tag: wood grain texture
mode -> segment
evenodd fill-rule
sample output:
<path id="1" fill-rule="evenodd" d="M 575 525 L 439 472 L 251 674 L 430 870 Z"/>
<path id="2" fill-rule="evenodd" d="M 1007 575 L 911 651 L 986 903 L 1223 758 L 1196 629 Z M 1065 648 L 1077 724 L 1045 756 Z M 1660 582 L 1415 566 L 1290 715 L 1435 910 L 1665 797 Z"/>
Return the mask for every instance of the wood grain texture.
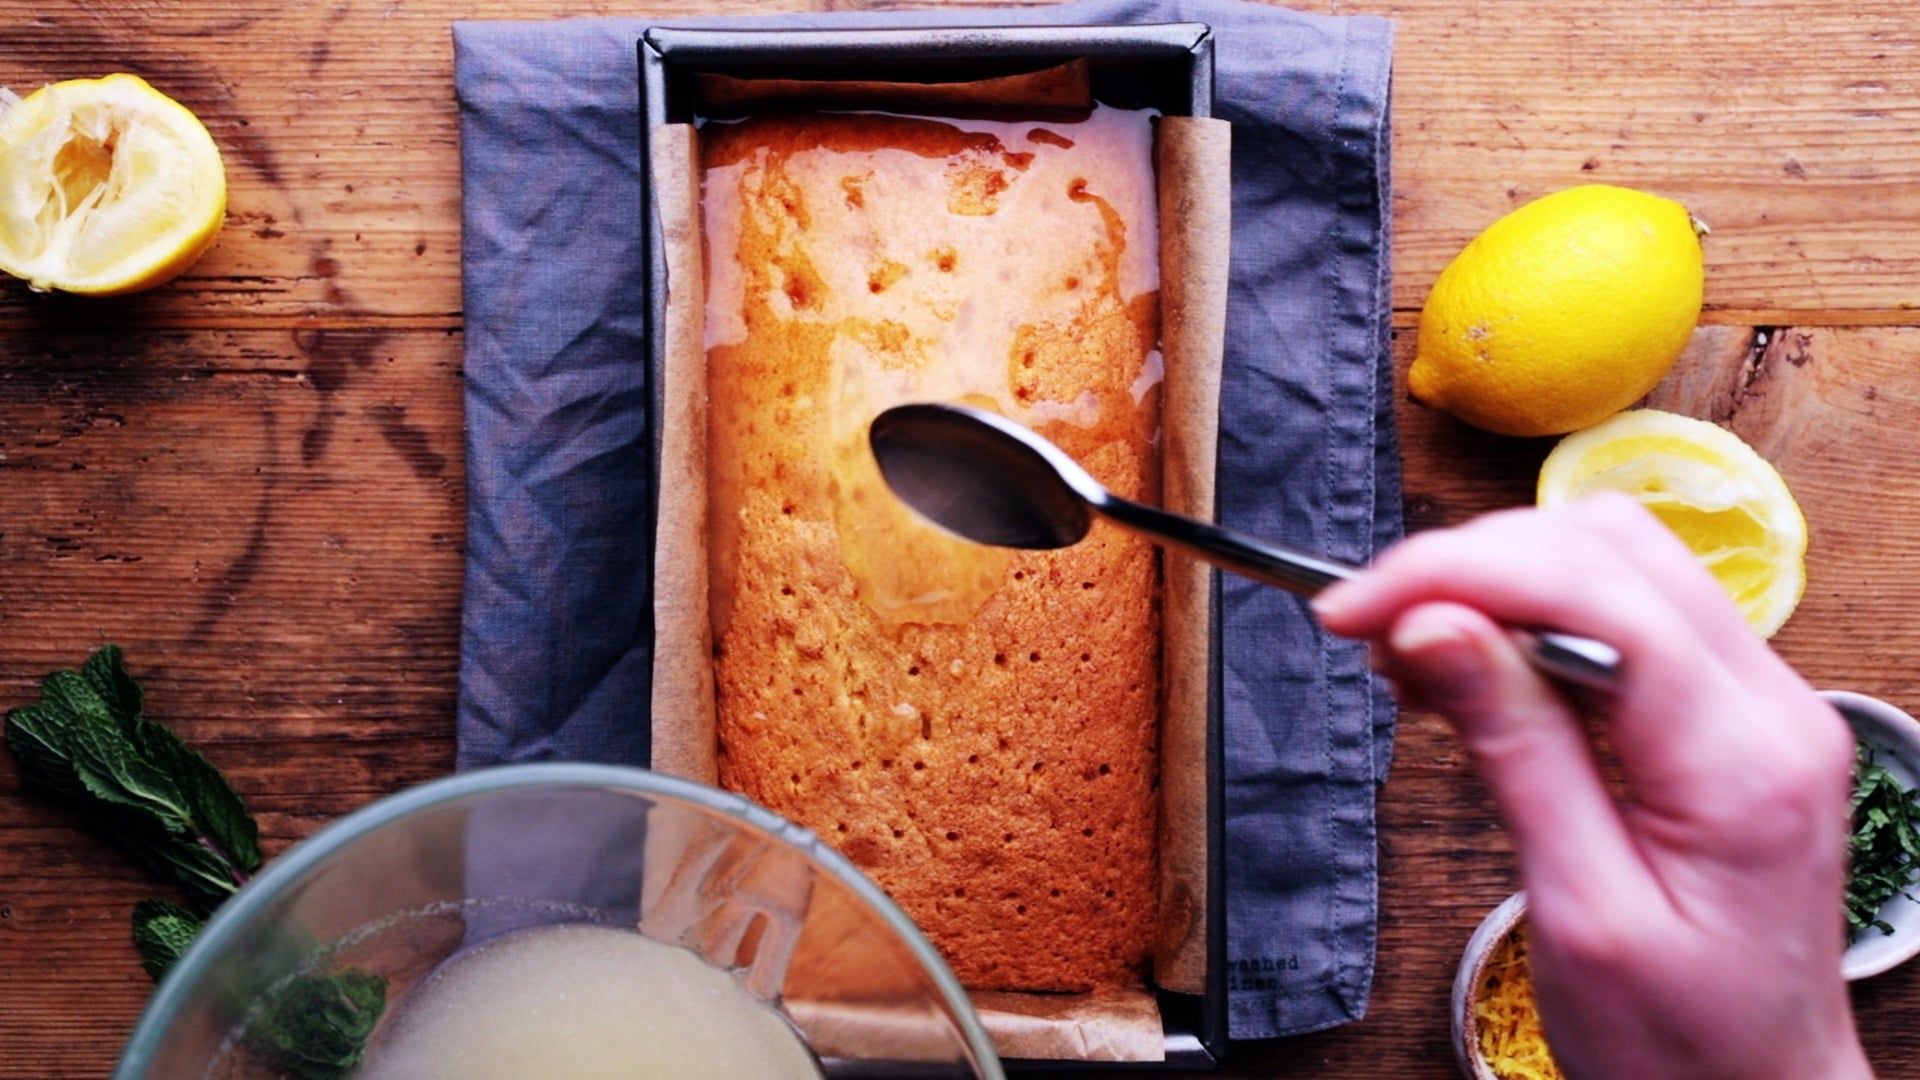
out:
<path id="1" fill-rule="evenodd" d="M 149 690 L 150 708 L 225 768 L 262 818 L 269 855 L 375 797 L 451 770 L 463 543 L 458 134 L 449 25 L 454 19 L 713 14 L 889 4 L 350 0 L 281 8 L 223 0 L 0 0 L 0 83 L 22 91 L 51 80 L 130 69 L 195 109 L 224 148 L 232 191 L 228 225 L 209 255 L 178 283 L 139 297 L 82 303 L 0 281 L 0 706 L 27 700 L 39 675 L 116 640 Z M 1809 593 L 1775 643 L 1813 681 L 1920 707 L 1916 487 L 1910 463 L 1920 399 L 1920 25 L 1906 0 L 1819 4 L 1766 0 L 1580 0 L 1544 5 L 1508 0 L 1321 1 L 1302 8 L 1383 14 L 1397 20 L 1394 138 L 1394 349 L 1403 374 L 1421 301 L 1443 264 L 1483 226 L 1524 199 L 1586 180 L 1642 186 L 1679 198 L 1710 224 L 1706 325 L 1653 403 L 1728 424 L 1779 464 L 1813 523 Z M 1239 1048 L 1226 1076 L 1451 1077 L 1445 997 L 1459 951 L 1477 919 L 1516 885 L 1507 839 L 1458 745 L 1434 717 L 1408 714 L 1380 805 L 1381 925 L 1372 1007 L 1366 1020 L 1326 1033 Z M 11 760 L 0 754 L 0 1079 L 105 1076 L 150 989 L 128 942 L 128 911 L 153 887 L 53 809 L 21 793 Z M 1401 400 L 1409 525 L 1429 528 L 1528 500 L 1545 443 L 1488 436 Z M 1868 1050 L 1886 1075 L 1920 1070 L 1920 1031 L 1907 1021 L 1920 973 L 1902 968 L 1854 989 Z"/>

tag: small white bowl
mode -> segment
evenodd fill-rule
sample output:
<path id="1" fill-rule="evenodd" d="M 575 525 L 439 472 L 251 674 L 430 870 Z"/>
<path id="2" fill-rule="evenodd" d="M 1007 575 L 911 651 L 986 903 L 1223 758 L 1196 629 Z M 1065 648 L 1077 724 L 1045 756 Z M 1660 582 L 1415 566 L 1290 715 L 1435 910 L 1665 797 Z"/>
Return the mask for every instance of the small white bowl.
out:
<path id="1" fill-rule="evenodd" d="M 1480 1055 L 1478 1027 L 1475 1016 L 1474 999 L 1496 945 L 1522 922 L 1526 909 L 1526 894 L 1522 891 L 1514 893 L 1493 909 L 1482 921 L 1470 937 L 1457 971 L 1451 994 L 1452 1038 L 1456 1061 L 1462 1074 L 1470 1080 L 1502 1080 Z"/>
<path id="2" fill-rule="evenodd" d="M 1821 696 L 1834 705 L 1851 726 L 1856 738 L 1873 749 L 1877 761 L 1909 788 L 1920 786 L 1920 720 L 1877 698 L 1849 691 L 1821 691 Z M 1847 980 L 1858 980 L 1885 972 L 1920 953 L 1920 903 L 1901 893 L 1882 906 L 1879 917 L 1895 929 L 1891 935 L 1870 929 L 1862 932 L 1843 955 L 1842 970 Z M 1920 883 L 1912 891 L 1920 896 Z"/>

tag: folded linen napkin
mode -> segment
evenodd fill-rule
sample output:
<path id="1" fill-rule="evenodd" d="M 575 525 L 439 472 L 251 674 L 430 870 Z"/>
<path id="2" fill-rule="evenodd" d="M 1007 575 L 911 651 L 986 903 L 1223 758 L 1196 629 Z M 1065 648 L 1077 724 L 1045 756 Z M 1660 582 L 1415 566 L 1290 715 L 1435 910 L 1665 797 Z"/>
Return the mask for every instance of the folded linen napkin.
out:
<path id="1" fill-rule="evenodd" d="M 651 432 L 647 431 L 646 306 L 637 39 L 652 20 L 599 18 L 544 22 L 471 22 L 454 24 L 463 175 L 463 248 L 469 525 L 458 731 L 458 766 L 562 758 L 646 765 L 649 759 Z M 1218 480 L 1220 518 L 1225 524 L 1342 559 L 1364 561 L 1402 531 L 1388 336 L 1388 96 L 1392 26 L 1379 18 L 1314 16 L 1236 0 L 1093 0 L 1054 8 L 803 15 L 676 22 L 683 26 L 817 27 L 1202 22 L 1216 29 L 1216 116 L 1233 123 L 1233 229 Z M 1291 595 L 1228 576 L 1222 600 L 1230 1036 L 1257 1038 L 1323 1029 L 1364 1015 L 1372 970 L 1376 908 L 1374 793 L 1389 764 L 1394 710 L 1356 646 L 1329 638 Z"/>

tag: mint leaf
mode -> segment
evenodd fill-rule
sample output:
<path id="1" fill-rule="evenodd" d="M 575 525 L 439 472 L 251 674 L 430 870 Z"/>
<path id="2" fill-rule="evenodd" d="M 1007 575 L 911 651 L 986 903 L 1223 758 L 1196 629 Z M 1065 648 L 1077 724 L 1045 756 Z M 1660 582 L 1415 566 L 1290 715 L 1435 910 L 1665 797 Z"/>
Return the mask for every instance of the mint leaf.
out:
<path id="1" fill-rule="evenodd" d="M 79 722 L 90 725 L 117 726 L 119 721 L 100 693 L 77 671 L 55 671 L 42 678 L 42 700 L 76 718 Z"/>
<path id="2" fill-rule="evenodd" d="M 166 900 L 148 899 L 135 904 L 132 919 L 133 941 L 142 959 L 142 966 L 156 983 L 180 959 L 205 923 L 196 914 Z"/>
<path id="3" fill-rule="evenodd" d="M 61 799 L 74 799 L 84 795 L 85 788 L 63 748 L 62 732 L 67 714 L 43 701 L 8 710 L 3 731 L 6 745 L 18 764 L 23 781 Z"/>
<path id="4" fill-rule="evenodd" d="M 272 994 L 261 1014 L 249 1028 L 246 1038 L 249 1045 L 281 1070 L 309 1080 L 337 1080 L 359 1064 L 385 1004 L 387 983 L 385 977 L 353 969 L 336 973 L 298 975 Z"/>
<path id="5" fill-rule="evenodd" d="M 151 816 L 171 833 L 191 832 L 189 810 L 174 778 L 144 757 L 134 742 L 102 705 L 99 715 L 74 710 L 61 732 L 65 749 L 79 779 L 89 794 L 99 801 Z M 49 696 L 48 703 L 61 708 L 59 701 Z"/>
<path id="6" fill-rule="evenodd" d="M 186 823 L 190 831 L 210 844 L 241 872 L 238 881 L 258 870 L 264 858 L 259 845 L 257 824 L 236 792 L 212 764 L 186 744 L 169 728 L 143 719 L 135 723 L 135 746 L 153 763 L 173 777 L 187 810 Z"/>
<path id="7" fill-rule="evenodd" d="M 122 651 L 118 645 L 109 644 L 102 647 L 89 657 L 79 672 L 83 679 L 105 703 L 112 715 L 121 721 L 123 728 L 142 717 L 144 696 L 142 689 L 125 671 Z"/>

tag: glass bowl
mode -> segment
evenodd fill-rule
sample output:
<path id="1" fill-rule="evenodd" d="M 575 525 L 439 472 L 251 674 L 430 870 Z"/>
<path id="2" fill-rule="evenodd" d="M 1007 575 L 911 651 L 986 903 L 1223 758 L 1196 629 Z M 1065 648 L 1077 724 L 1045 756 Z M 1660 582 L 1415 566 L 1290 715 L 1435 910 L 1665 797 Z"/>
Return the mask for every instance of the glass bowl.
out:
<path id="1" fill-rule="evenodd" d="M 683 961 L 699 975 L 762 1011 L 773 1009 L 825 1074 L 1003 1077 L 1002 1068 L 967 996 L 931 944 L 880 889 L 810 832 L 735 795 L 647 770 L 605 765 L 544 763 L 503 766 L 457 775 L 388 797 L 332 823 L 278 857 L 222 906 L 157 988 L 115 1068 L 115 1080 L 272 1077 L 289 1071 L 286 1054 L 339 1059 L 356 1041 L 366 1046 L 368 1072 L 397 1046 L 431 999 L 474 957 L 525 949 L 535 935 L 604 934 L 590 957 L 651 986 L 669 976 L 644 957 L 628 960 L 628 945 Z M 668 1025 L 648 1045 L 689 1042 L 730 1052 L 734 1037 L 715 1033 L 717 1013 L 689 987 L 699 1022 Z M 580 996 L 554 1010 L 569 1022 L 616 996 L 603 966 L 569 988 Z M 535 1074 L 562 1076 L 558 1064 Z"/>

